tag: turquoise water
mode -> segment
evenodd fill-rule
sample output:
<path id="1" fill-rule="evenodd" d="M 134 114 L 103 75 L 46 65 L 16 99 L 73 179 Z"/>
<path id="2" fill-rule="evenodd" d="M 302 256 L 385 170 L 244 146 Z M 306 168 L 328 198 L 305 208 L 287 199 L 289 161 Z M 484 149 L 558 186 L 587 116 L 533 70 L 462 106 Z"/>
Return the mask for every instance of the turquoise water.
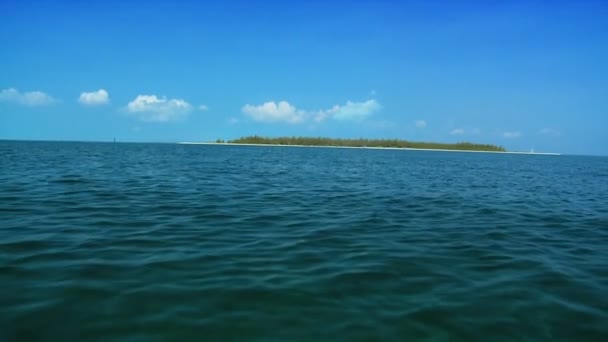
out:
<path id="1" fill-rule="evenodd" d="M 608 157 L 516 155 L 380 150 L 154 144 L 26 142 L 0 141 L 0 341 L 61 340 L 112 341 L 219 340 L 532 340 L 608 340 Z"/>

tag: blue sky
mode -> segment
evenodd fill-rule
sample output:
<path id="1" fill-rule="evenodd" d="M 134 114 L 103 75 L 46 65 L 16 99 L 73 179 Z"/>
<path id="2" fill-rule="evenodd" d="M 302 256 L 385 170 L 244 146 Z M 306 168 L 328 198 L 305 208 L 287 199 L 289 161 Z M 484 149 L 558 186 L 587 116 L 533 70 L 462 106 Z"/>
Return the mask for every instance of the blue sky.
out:
<path id="1" fill-rule="evenodd" d="M 608 1 L 331 1 L 290 2 L 266 1 L 184 2 L 154 1 L 148 2 L 10 1 L 0 1 L 0 139 L 19 139 L 153 141 L 195 141 L 233 138 L 249 134 L 387 138 L 446 142 L 467 141 L 500 144 L 510 149 L 608 155 Z"/>

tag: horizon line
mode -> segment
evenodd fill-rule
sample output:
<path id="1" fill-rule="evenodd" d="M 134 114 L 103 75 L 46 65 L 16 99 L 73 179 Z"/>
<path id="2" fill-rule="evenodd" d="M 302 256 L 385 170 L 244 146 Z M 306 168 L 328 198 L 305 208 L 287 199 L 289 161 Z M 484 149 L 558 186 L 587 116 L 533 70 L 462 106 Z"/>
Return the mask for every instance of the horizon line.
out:
<path id="1" fill-rule="evenodd" d="M 193 142 L 172 140 L 162 141 L 146 141 L 142 140 L 138 141 L 134 140 L 116 140 L 116 142 L 112 140 L 91 140 L 69 139 L 30 139 L 8 138 L 0 138 L 0 142 L 8 142 L 12 141 L 19 142 L 58 142 L 79 143 L 136 143 L 165 144 L 175 144 L 186 145 L 190 144 L 211 145 L 231 145 L 227 143 L 203 142 Z M 576 154 L 556 152 L 535 152 L 531 153 L 526 151 L 507 151 L 505 152 L 498 152 L 496 153 L 517 154 L 528 154 L 537 155 L 545 154 L 567 156 L 578 156 L 601 157 L 608 157 L 608 154 Z M 341 147 L 339 146 L 318 146 L 321 147 Z M 288 147 L 297 145 L 277 145 Z M 318 147 L 316 146 L 307 146 L 301 145 L 300 147 Z M 267 144 L 260 144 L 263 146 L 272 146 Z M 246 145 L 244 144 L 231 144 L 234 145 Z M 406 148 L 394 148 L 405 150 Z M 429 149 L 433 151 L 438 151 L 435 149 Z M 351 147 L 354 148 L 362 148 L 360 147 Z M 369 149 L 373 149 L 368 147 L 367 147 Z"/>

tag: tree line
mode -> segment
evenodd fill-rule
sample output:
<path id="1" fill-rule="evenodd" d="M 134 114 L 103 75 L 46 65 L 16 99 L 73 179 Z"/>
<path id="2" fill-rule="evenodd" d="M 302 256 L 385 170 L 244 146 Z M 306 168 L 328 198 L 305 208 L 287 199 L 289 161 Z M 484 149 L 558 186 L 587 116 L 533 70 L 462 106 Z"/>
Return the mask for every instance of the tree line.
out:
<path id="1" fill-rule="evenodd" d="M 480 144 L 467 142 L 449 143 L 427 142 L 418 142 L 396 139 L 367 139 L 363 138 L 353 139 L 340 139 L 317 137 L 266 137 L 255 135 L 226 141 L 227 143 L 240 144 L 261 144 L 284 145 L 319 146 L 354 147 L 379 147 L 402 148 L 436 149 L 457 150 L 484 151 L 489 151 L 506 152 L 505 148 L 501 146 L 488 144 Z M 224 143 L 224 140 L 218 139 L 216 143 Z"/>

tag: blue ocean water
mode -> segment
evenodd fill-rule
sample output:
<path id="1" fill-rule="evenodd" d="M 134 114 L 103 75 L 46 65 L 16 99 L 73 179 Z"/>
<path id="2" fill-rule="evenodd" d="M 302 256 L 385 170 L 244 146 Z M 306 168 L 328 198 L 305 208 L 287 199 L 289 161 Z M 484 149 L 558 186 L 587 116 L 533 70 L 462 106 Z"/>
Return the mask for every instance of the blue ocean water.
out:
<path id="1" fill-rule="evenodd" d="M 0 141 L 0 341 L 66 340 L 114 341 L 217 340 L 521 340 L 608 341 L 608 157 L 518 155 L 354 149 L 102 143 L 22 142 Z"/>

